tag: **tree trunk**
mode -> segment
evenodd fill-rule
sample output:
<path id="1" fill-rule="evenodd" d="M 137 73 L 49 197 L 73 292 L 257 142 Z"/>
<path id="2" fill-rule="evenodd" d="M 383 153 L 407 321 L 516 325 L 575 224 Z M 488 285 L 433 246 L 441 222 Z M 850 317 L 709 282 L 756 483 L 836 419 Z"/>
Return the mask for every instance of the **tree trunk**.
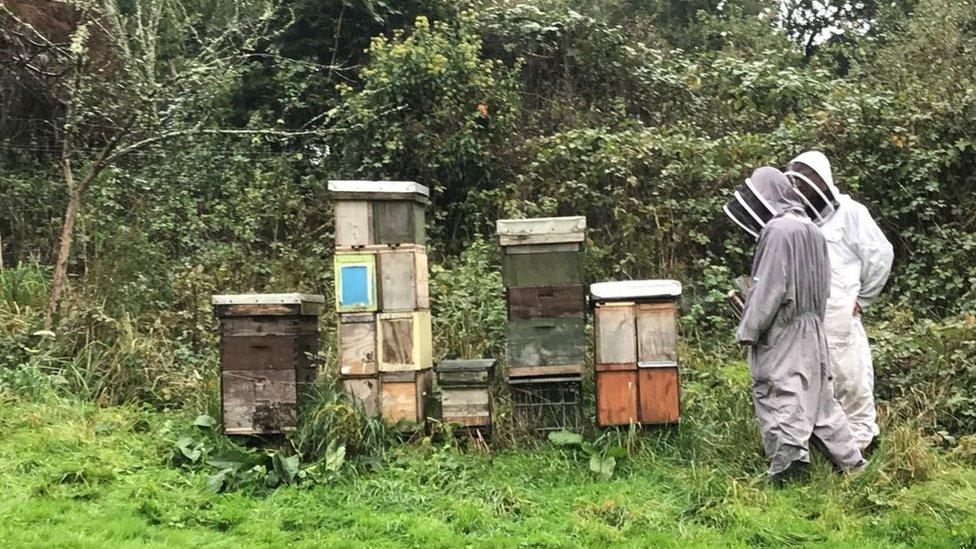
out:
<path id="1" fill-rule="evenodd" d="M 53 315 L 57 311 L 67 277 L 67 267 L 72 245 L 75 220 L 82 201 L 81 189 L 75 188 L 70 193 L 69 199 L 65 213 L 63 228 L 61 233 L 57 258 L 55 265 L 50 296 L 45 316 L 44 324 L 46 329 L 51 329 L 53 322 Z"/>

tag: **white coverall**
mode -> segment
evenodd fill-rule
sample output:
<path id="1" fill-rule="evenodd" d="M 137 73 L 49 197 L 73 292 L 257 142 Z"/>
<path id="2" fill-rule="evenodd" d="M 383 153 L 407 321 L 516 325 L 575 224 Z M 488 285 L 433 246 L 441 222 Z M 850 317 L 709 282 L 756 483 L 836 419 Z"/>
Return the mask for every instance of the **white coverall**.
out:
<path id="1" fill-rule="evenodd" d="M 828 253 L 831 266 L 831 284 L 824 324 L 833 367 L 835 395 L 848 417 L 851 430 L 861 449 L 866 448 L 879 433 L 874 398 L 874 375 L 869 343 L 859 315 L 855 313 L 855 304 L 862 310 L 881 292 L 889 276 L 893 259 L 892 246 L 871 216 L 866 207 L 845 194 L 841 194 L 834 183 L 828 159 L 821 152 L 809 151 L 795 158 L 792 162 L 805 164 L 817 172 L 840 203 L 835 212 L 826 217 L 820 226 L 828 245 Z"/>

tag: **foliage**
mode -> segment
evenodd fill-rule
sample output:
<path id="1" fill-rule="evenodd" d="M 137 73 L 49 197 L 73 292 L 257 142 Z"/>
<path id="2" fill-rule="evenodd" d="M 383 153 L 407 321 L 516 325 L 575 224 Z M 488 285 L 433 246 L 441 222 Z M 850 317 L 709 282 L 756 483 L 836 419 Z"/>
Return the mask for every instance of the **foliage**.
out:
<path id="1" fill-rule="evenodd" d="M 467 358 L 498 357 L 503 353 L 504 331 L 507 314 L 504 299 L 504 288 L 500 273 L 500 262 L 494 247 L 489 245 L 483 237 L 477 236 L 455 260 L 431 266 L 430 287 L 434 333 L 434 346 L 438 357 Z"/>
<path id="2" fill-rule="evenodd" d="M 895 416 L 935 431 L 945 430 L 951 433 L 976 433 L 976 397 L 971 389 L 976 385 L 976 319 L 971 315 L 938 323 L 923 319 L 918 321 L 909 312 L 893 313 L 890 321 L 881 322 L 874 330 L 876 359 L 877 390 L 881 398 L 888 402 Z"/>
<path id="3" fill-rule="evenodd" d="M 593 442 L 588 441 L 578 434 L 563 430 L 552 432 L 548 435 L 548 440 L 553 444 L 564 448 L 575 449 L 584 457 L 588 456 L 588 466 L 590 471 L 605 480 L 610 480 L 613 476 L 617 464 L 617 460 L 627 456 L 627 448 L 620 446 L 604 447 L 603 441 L 609 435 L 604 435 Z"/>
<path id="4" fill-rule="evenodd" d="M 298 454 L 307 460 L 329 459 L 329 455 L 335 453 L 337 448 L 342 448 L 342 454 L 367 459 L 380 459 L 385 455 L 393 435 L 378 418 L 367 416 L 353 405 L 339 389 L 337 379 L 324 379 L 317 382 L 311 389 L 300 417 L 298 429 L 288 435 L 289 442 Z"/>
<path id="5" fill-rule="evenodd" d="M 338 162 L 346 175 L 373 178 L 416 179 L 434 189 L 436 198 L 435 219 L 444 220 L 434 225 L 445 244 L 454 244 L 458 238 L 472 235 L 463 227 L 483 228 L 492 220 L 464 207 L 472 194 L 490 191 L 496 187 L 499 159 L 511 145 L 511 133 L 519 112 L 515 72 L 495 60 L 483 58 L 481 39 L 474 29 L 475 15 L 465 12 L 454 22 L 430 22 L 424 17 L 418 17 L 409 33 L 398 28 L 391 38 L 375 37 L 369 48 L 369 61 L 360 73 L 362 86 L 339 85 L 342 99 L 332 116 L 344 127 L 350 128 L 334 146 Z"/>

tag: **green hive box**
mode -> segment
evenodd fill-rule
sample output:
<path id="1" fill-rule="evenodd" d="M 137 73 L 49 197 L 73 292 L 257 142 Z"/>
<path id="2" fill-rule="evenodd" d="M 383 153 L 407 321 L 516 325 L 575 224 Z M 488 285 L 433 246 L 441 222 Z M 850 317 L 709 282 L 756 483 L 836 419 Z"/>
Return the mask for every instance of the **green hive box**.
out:
<path id="1" fill-rule="evenodd" d="M 513 288 L 532 286 L 576 285 L 582 282 L 583 259 L 583 252 L 579 250 L 573 251 L 546 251 L 542 250 L 532 253 L 510 253 L 506 250 L 503 260 L 503 280 L 506 287 Z"/>
<path id="2" fill-rule="evenodd" d="M 512 367 L 525 367 L 579 365 L 583 363 L 585 355 L 584 318 L 537 318 L 512 320 L 507 322 L 507 366 Z"/>

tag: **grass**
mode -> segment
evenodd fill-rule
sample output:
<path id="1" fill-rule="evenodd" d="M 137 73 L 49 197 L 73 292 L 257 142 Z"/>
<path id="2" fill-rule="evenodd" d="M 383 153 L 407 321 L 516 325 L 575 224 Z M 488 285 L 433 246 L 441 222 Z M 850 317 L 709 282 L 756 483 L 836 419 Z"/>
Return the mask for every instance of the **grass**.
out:
<path id="1" fill-rule="evenodd" d="M 308 487 L 284 486 L 275 490 L 251 489 L 213 495 L 206 487 L 206 472 L 175 468 L 167 461 L 173 442 L 190 428 L 188 416 L 127 406 L 98 408 L 94 405 L 56 400 L 47 402 L 11 401 L 0 403 L 0 546 L 217 546 L 375 547 L 538 546 L 784 546 L 976 546 L 976 470 L 926 446 L 916 431 L 893 427 L 870 471 L 855 479 L 834 476 L 822 461 L 817 462 L 811 483 L 779 489 L 768 487 L 762 477 L 762 457 L 752 451 L 754 441 L 743 441 L 745 465 L 709 458 L 695 459 L 696 448 L 674 449 L 701 434 L 691 419 L 681 428 L 692 435 L 656 432 L 644 437 L 611 481 L 602 481 L 588 471 L 583 457 L 544 445 L 536 449 L 508 449 L 496 453 L 464 452 L 427 440 L 395 447 L 382 467 L 347 467 L 337 481 Z"/>

